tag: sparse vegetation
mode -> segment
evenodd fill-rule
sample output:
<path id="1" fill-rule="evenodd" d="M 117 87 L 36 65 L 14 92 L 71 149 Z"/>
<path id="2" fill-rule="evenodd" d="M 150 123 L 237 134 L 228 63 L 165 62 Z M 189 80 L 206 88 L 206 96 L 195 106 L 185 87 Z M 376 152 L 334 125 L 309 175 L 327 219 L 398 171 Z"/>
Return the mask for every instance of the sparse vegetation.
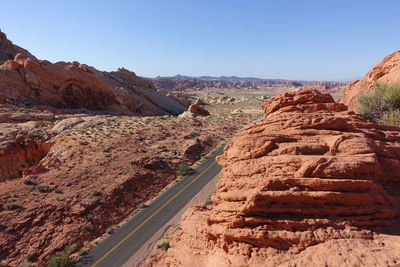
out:
<path id="1" fill-rule="evenodd" d="M 94 191 L 92 195 L 93 196 L 98 197 L 102 195 L 102 193 L 98 191 Z"/>
<path id="2" fill-rule="evenodd" d="M 162 249 L 162 250 L 166 251 L 168 250 L 170 245 L 169 244 L 170 240 L 166 240 L 164 241 L 157 246 L 158 249 Z"/>
<path id="3" fill-rule="evenodd" d="M 55 191 L 54 192 L 58 194 L 63 194 L 64 192 L 60 189 L 55 189 Z"/>
<path id="4" fill-rule="evenodd" d="M 396 110 L 393 110 L 388 112 L 383 116 L 382 121 L 383 124 L 393 126 L 400 126 L 400 109 Z"/>
<path id="5" fill-rule="evenodd" d="M 178 171 L 177 169 L 178 175 L 179 175 L 183 176 L 189 173 L 192 169 L 188 164 L 184 163 L 180 164 L 178 167 Z"/>
<path id="6" fill-rule="evenodd" d="M 97 205 L 101 203 L 101 199 L 99 197 L 95 197 L 92 202 L 93 202 L 93 204 Z"/>
<path id="7" fill-rule="evenodd" d="M 83 228 L 84 231 L 89 232 L 91 229 L 91 227 L 87 225 L 84 225 Z"/>
<path id="8" fill-rule="evenodd" d="M 74 262 L 70 259 L 70 255 L 76 250 L 76 245 L 71 245 L 62 252 L 54 255 L 49 258 L 48 266 L 51 267 L 64 267 L 68 266 Z"/>
<path id="9" fill-rule="evenodd" d="M 373 90 L 367 93 L 362 95 L 359 99 L 360 103 L 359 113 L 365 117 L 368 120 L 372 122 L 395 126 L 400 126 L 399 109 L 400 111 L 400 83 L 391 85 L 385 84 L 377 84 Z"/>
<path id="10" fill-rule="evenodd" d="M 149 207 L 147 204 L 143 203 L 142 203 L 138 205 L 138 208 L 142 209 L 145 208 Z"/>
<path id="11" fill-rule="evenodd" d="M 11 202 L 9 203 L 5 203 L 3 206 L 4 209 L 7 210 L 15 210 L 22 209 L 22 207 L 18 204 L 15 202 Z"/>
<path id="12" fill-rule="evenodd" d="M 26 258 L 27 261 L 30 262 L 35 262 L 37 258 L 37 255 L 35 254 L 29 254 Z"/>
<path id="13" fill-rule="evenodd" d="M 51 191 L 49 186 L 43 185 L 41 184 L 37 186 L 38 191 L 43 192 L 41 193 L 45 193 Z"/>
<path id="14" fill-rule="evenodd" d="M 79 256 L 82 256 L 88 253 L 88 249 L 83 248 L 81 249 L 77 252 Z"/>
<path id="15" fill-rule="evenodd" d="M 86 141 L 79 141 L 79 144 L 82 145 L 87 145 L 90 144 Z"/>
<path id="16" fill-rule="evenodd" d="M 211 205 L 213 203 L 211 199 L 211 195 L 210 194 L 204 204 L 205 205 Z"/>
<path id="17" fill-rule="evenodd" d="M 36 183 L 29 179 L 26 179 L 22 182 L 26 185 L 36 185 Z"/>

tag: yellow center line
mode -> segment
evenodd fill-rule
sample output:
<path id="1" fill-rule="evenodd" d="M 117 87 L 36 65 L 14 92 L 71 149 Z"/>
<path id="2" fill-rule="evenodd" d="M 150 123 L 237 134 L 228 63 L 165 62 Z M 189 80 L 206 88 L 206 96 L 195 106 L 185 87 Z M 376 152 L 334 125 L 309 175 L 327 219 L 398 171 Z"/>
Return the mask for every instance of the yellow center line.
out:
<path id="1" fill-rule="evenodd" d="M 151 215 L 138 226 L 134 229 L 124 238 L 116 245 L 106 253 L 98 260 L 92 265 L 91 266 L 93 267 L 100 263 L 103 260 L 119 247 L 136 232 L 151 219 L 157 214 L 167 205 L 172 201 L 180 194 L 185 190 L 193 183 L 197 180 L 209 169 L 215 164 L 215 160 L 213 163 L 209 165 L 206 169 L 197 176 L 190 182 L 186 185 L 178 192 L 171 198 L 166 202 Z"/>

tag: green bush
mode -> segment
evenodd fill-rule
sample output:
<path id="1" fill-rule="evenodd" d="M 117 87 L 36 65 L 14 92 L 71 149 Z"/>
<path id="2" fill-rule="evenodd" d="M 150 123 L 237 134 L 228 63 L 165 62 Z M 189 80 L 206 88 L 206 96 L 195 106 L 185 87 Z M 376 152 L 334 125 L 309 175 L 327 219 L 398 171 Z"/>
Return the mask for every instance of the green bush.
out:
<path id="1" fill-rule="evenodd" d="M 32 181 L 33 180 L 27 179 L 26 179 L 22 182 L 26 185 L 35 185 L 37 184 Z"/>
<path id="2" fill-rule="evenodd" d="M 165 251 L 166 251 L 168 250 L 170 245 L 169 244 L 169 240 L 167 240 L 163 242 L 156 247 L 160 249 L 161 249 Z"/>
<path id="3" fill-rule="evenodd" d="M 92 194 L 92 196 L 96 196 L 94 197 L 98 196 L 96 197 L 102 196 L 102 193 L 98 191 L 94 191 Z"/>
<path id="4" fill-rule="evenodd" d="M 76 245 L 71 245 L 61 253 L 60 253 L 50 256 L 48 266 L 51 267 L 66 267 L 72 264 L 74 262 L 70 259 L 70 255 L 76 250 Z"/>
<path id="5" fill-rule="evenodd" d="M 49 186 L 44 185 L 40 184 L 41 185 L 37 185 L 38 192 L 39 191 L 43 193 L 46 193 L 51 191 Z"/>
<path id="6" fill-rule="evenodd" d="M 54 192 L 58 194 L 63 194 L 64 192 L 60 189 L 55 189 L 55 191 Z"/>
<path id="7" fill-rule="evenodd" d="M 101 199 L 99 197 L 95 197 L 94 199 L 93 197 L 92 203 L 96 205 L 100 204 L 101 203 Z"/>
<path id="8" fill-rule="evenodd" d="M 211 195 L 210 194 L 204 204 L 204 205 L 208 206 L 206 205 L 212 205 L 213 203 L 211 199 Z"/>
<path id="9" fill-rule="evenodd" d="M 189 173 L 192 169 L 188 164 L 184 163 L 180 164 L 178 167 L 178 171 L 177 171 L 179 175 L 183 176 Z"/>
<path id="10" fill-rule="evenodd" d="M 35 262 L 37 258 L 37 255 L 35 254 L 29 254 L 26 258 L 27 261 L 30 262 Z"/>
<path id="11" fill-rule="evenodd" d="M 360 96 L 359 100 L 360 104 L 359 113 L 364 116 L 368 120 L 373 122 L 400 126 L 399 125 L 398 121 L 400 120 L 395 116 L 399 114 L 396 110 L 400 110 L 400 83 L 391 85 L 385 84 L 377 84 L 373 90 L 367 93 Z"/>

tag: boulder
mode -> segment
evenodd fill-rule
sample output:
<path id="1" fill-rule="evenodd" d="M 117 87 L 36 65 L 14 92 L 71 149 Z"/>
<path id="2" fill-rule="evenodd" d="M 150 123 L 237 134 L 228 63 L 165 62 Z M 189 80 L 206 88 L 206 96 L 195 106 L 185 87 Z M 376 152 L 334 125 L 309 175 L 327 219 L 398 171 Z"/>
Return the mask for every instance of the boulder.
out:
<path id="1" fill-rule="evenodd" d="M 196 104 L 193 104 L 189 106 L 188 111 L 195 114 L 202 116 L 208 116 L 210 115 L 209 111 L 204 108 L 200 105 Z"/>

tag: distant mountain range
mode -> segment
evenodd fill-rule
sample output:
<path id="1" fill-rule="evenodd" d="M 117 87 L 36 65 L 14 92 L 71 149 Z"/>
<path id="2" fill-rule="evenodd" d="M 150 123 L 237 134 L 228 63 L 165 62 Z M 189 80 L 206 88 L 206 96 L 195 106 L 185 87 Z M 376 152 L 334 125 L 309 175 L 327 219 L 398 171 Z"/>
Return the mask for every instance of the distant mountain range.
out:
<path id="1" fill-rule="evenodd" d="M 170 79 L 191 80 L 213 81 L 241 82 L 246 82 L 248 81 L 253 82 L 257 81 L 274 82 L 293 81 L 304 82 L 308 80 L 300 80 L 278 79 L 267 79 L 254 77 L 250 77 L 228 76 L 189 76 L 183 75 L 177 74 L 179 75 L 171 76 L 158 76 L 154 79 Z M 331 81 L 334 82 L 349 82 L 360 79 L 362 78 L 360 76 L 356 76 L 354 77 L 350 77 L 343 79 Z"/>
<path id="2" fill-rule="evenodd" d="M 346 82 L 302 81 L 278 79 L 264 79 L 251 77 L 223 76 L 218 77 L 208 76 L 201 76 L 195 77 L 189 76 L 177 75 L 172 77 L 158 77 L 151 80 L 155 88 L 170 91 L 202 90 L 213 89 L 270 89 L 274 86 L 274 90 L 279 90 L 282 88 L 311 88 L 323 91 L 328 91 L 331 93 L 341 92 L 346 85 Z"/>

